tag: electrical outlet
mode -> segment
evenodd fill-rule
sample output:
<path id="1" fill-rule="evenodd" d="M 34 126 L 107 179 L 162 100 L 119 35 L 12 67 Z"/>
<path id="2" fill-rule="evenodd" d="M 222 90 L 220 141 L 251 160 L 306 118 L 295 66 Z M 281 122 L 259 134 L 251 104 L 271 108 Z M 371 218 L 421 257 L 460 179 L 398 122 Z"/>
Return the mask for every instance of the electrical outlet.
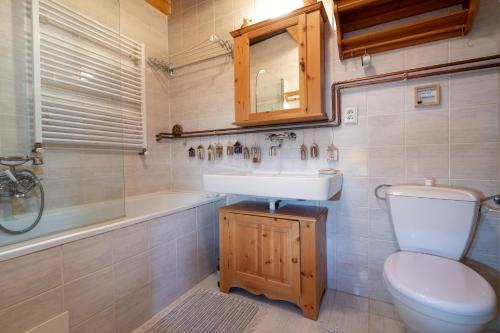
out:
<path id="1" fill-rule="evenodd" d="M 356 107 L 349 107 L 345 108 L 345 116 L 343 120 L 344 123 L 347 124 L 357 124 L 358 122 L 358 111 Z"/>

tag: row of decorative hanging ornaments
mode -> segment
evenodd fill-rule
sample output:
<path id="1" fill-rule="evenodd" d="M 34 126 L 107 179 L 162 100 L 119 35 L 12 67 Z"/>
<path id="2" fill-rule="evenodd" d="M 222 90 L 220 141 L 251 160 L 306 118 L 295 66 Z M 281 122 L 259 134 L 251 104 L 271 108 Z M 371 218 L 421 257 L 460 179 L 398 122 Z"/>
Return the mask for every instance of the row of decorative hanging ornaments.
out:
<path id="1" fill-rule="evenodd" d="M 261 163 L 261 150 L 260 146 L 255 144 L 249 148 L 245 145 L 242 145 L 238 140 L 234 144 L 230 143 L 226 146 L 226 156 L 243 155 L 243 160 L 250 160 L 254 163 Z M 211 144 L 205 149 L 203 145 L 200 144 L 196 149 L 192 146 L 188 149 L 188 156 L 191 158 L 196 158 L 199 160 L 207 160 L 212 161 L 223 158 L 224 152 L 224 146 L 219 143 L 215 144 Z M 304 143 L 299 147 L 301 160 L 306 161 L 309 157 L 315 159 L 319 159 L 320 155 L 320 149 L 318 144 L 314 143 L 308 148 Z M 338 161 L 338 149 L 334 144 L 330 144 L 326 150 L 326 161 Z"/>

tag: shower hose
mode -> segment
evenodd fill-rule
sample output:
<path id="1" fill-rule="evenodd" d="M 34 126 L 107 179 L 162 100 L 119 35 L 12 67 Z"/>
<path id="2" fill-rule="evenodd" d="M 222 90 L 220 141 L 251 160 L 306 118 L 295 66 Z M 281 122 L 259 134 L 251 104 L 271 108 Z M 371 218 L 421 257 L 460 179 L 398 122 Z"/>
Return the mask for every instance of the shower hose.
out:
<path id="1" fill-rule="evenodd" d="M 42 185 L 39 179 L 32 171 L 28 170 L 19 170 L 16 175 L 21 186 L 17 186 L 15 196 L 22 197 L 30 193 L 38 186 L 40 194 L 40 205 L 37 217 L 32 224 L 25 228 L 20 230 L 13 230 L 4 226 L 5 225 L 0 224 L 0 230 L 6 233 L 15 235 L 24 233 L 28 232 L 36 227 L 40 221 L 42 217 L 44 209 L 44 190 Z"/>

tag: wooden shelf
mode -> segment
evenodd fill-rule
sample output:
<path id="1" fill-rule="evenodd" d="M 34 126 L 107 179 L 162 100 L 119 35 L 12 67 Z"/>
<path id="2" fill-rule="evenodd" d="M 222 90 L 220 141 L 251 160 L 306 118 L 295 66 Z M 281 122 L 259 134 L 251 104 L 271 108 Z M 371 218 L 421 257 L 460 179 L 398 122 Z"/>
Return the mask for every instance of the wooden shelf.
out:
<path id="1" fill-rule="evenodd" d="M 334 12 L 336 20 L 339 52 L 342 59 L 360 56 L 365 53 L 373 53 L 464 35 L 470 31 L 477 7 L 476 0 L 336 0 L 334 4 Z M 439 14 L 426 18 L 421 18 L 387 28 L 375 29 L 347 38 L 345 34 L 408 18 L 456 5 L 456 9 L 444 14 Z"/>

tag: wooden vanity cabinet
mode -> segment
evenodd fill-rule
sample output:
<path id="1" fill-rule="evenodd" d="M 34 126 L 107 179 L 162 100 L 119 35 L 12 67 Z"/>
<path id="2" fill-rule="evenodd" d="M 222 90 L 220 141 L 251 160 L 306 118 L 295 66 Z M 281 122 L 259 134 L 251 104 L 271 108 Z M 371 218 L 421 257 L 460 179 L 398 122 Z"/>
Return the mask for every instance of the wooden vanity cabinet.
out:
<path id="1" fill-rule="evenodd" d="M 258 203 L 246 201 L 224 207 L 219 209 L 220 245 L 220 291 L 227 293 L 233 287 L 238 287 L 258 295 L 262 294 L 271 299 L 284 300 L 294 303 L 301 308 L 305 317 L 317 319 L 322 295 L 326 287 L 326 227 L 327 209 L 323 207 L 288 205 L 274 212 L 269 212 L 267 203 Z"/>

